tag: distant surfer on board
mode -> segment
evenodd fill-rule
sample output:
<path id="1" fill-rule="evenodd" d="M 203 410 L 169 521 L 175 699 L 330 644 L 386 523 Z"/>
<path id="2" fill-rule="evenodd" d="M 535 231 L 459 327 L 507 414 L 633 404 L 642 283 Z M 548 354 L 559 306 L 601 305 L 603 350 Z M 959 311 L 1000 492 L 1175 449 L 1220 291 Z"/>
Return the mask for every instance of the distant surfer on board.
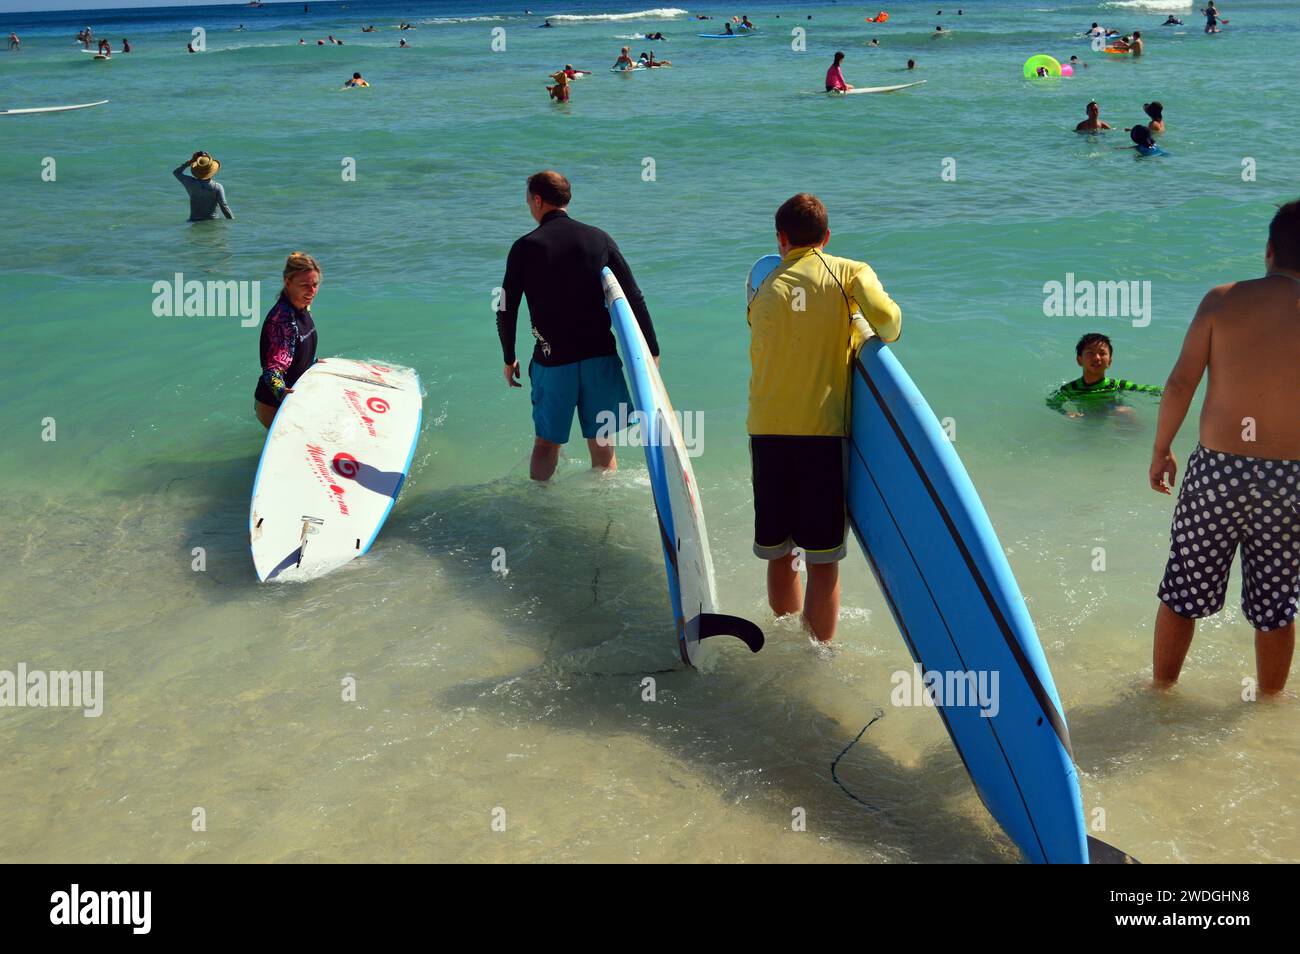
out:
<path id="1" fill-rule="evenodd" d="M 854 88 L 844 80 L 841 68 L 845 55 L 842 51 L 837 51 L 834 55 L 832 66 L 828 69 L 825 79 L 825 92 L 846 92 Z"/>
<path id="2" fill-rule="evenodd" d="M 218 219 L 218 210 L 228 219 L 234 218 L 227 202 L 223 186 L 213 180 L 222 165 L 207 153 L 199 151 L 173 171 L 173 175 L 186 188 L 190 201 L 190 222 Z M 193 175 L 185 174 L 188 169 Z"/>
<path id="3" fill-rule="evenodd" d="M 757 289 L 749 306 L 751 372 L 747 428 L 750 438 L 755 520 L 754 553 L 766 562 L 769 606 L 778 617 L 802 611 L 804 622 L 820 642 L 829 642 L 835 634 L 840 602 L 838 563 L 847 554 L 845 460 L 849 413 L 851 347 L 864 339 L 851 320 L 859 312 L 884 342 L 898 340 L 902 314 L 868 264 L 827 255 L 822 250 L 830 238 L 826 208 L 816 196 L 800 192 L 777 210 L 775 223 L 781 262 Z M 807 594 L 800 593 L 800 568 L 808 565 Z"/>
<path id="4" fill-rule="evenodd" d="M 311 255 L 298 251 L 288 257 L 283 272 L 283 287 L 279 297 L 266 316 L 260 332 L 260 357 L 262 370 L 256 386 L 254 408 L 258 420 L 268 429 L 284 399 L 298 379 L 314 364 L 317 351 L 317 335 L 310 308 L 321 282 L 321 267 Z"/>
<path id="5" fill-rule="evenodd" d="M 604 420 L 627 420 L 633 406 L 626 383 L 602 289 L 601 270 L 608 266 L 620 284 L 657 365 L 659 348 L 646 303 L 615 241 L 603 231 L 570 218 L 566 212 L 571 198 L 571 185 L 561 173 L 549 169 L 529 177 L 525 200 L 538 227 L 515 242 L 509 253 L 502 287 L 505 294 L 495 320 L 504 358 L 504 378 L 510 388 L 522 387 L 515 345 L 520 300 L 526 297 L 535 345 L 529 368 L 535 440 L 530 463 L 530 478 L 545 482 L 554 474 L 561 449 L 568 441 L 576 409 L 582 436 L 586 438 L 593 468 L 615 470 L 617 465 L 614 446 L 597 438 Z"/>
<path id="6" fill-rule="evenodd" d="M 363 78 L 359 72 L 355 72 L 342 86 L 343 89 L 356 88 L 367 88 L 370 84 Z"/>
<path id="7" fill-rule="evenodd" d="M 1168 563 L 1160 587 L 1153 648 L 1154 685 L 1161 689 L 1175 684 L 1195 633 L 1196 620 L 1219 613 L 1225 603 L 1232 560 L 1239 544 L 1242 552 L 1242 613 L 1254 628 L 1258 691 L 1268 696 L 1283 692 L 1294 652 L 1295 618 L 1300 600 L 1300 417 L 1295 410 L 1300 401 L 1296 370 L 1300 365 L 1300 199 L 1281 206 L 1270 223 L 1265 253 L 1266 276 L 1217 286 L 1203 298 L 1186 333 L 1182 350 L 1164 388 L 1148 477 L 1152 490 L 1169 495 L 1179 467 L 1171 448 L 1204 374 L 1209 380 L 1200 413 L 1198 446 L 1189 458 L 1174 510 Z"/>

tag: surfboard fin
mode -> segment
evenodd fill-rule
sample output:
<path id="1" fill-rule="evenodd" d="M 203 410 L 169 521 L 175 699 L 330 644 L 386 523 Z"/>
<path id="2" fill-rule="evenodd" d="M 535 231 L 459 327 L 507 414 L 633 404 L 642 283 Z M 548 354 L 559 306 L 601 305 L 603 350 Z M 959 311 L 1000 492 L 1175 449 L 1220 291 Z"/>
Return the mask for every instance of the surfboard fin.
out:
<path id="1" fill-rule="evenodd" d="M 1114 847 L 1091 836 L 1087 836 L 1087 842 L 1090 864 L 1142 864 L 1139 861 L 1121 850 Z"/>
<path id="2" fill-rule="evenodd" d="M 711 636 L 727 635 L 739 638 L 755 654 L 764 647 L 765 639 L 760 628 L 752 622 L 736 616 L 711 613 L 702 613 L 697 617 L 700 641 Z"/>

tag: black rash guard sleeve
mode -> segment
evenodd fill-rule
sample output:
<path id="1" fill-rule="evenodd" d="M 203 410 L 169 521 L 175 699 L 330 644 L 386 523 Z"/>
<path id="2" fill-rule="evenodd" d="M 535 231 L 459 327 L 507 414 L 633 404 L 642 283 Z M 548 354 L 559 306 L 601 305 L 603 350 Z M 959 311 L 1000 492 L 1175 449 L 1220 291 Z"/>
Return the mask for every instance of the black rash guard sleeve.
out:
<path id="1" fill-rule="evenodd" d="M 525 247 L 521 239 L 513 244 L 507 259 L 506 271 L 502 286 L 502 301 L 500 310 L 496 314 L 497 330 L 501 345 L 505 364 L 510 365 L 516 363 L 516 341 L 518 312 L 524 289 L 524 274 L 523 259 Z"/>

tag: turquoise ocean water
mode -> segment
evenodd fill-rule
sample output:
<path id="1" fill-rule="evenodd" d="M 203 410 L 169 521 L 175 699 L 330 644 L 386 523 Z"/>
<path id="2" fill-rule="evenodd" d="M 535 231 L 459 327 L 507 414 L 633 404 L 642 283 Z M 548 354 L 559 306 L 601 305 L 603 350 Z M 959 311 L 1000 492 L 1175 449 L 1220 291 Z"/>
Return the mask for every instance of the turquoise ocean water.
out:
<path id="1" fill-rule="evenodd" d="M 994 861 L 1017 855 L 983 810 L 934 712 L 890 706 L 890 675 L 911 663 L 857 547 L 844 565 L 844 614 L 834 653 L 817 653 L 789 622 L 772 623 L 750 543 L 751 500 L 744 426 L 748 369 L 743 284 L 750 263 L 774 249 L 772 213 L 794 191 L 816 191 L 830 208 L 833 253 L 869 260 L 905 313 L 898 353 L 954 436 L 1025 591 L 1067 712 L 1088 810 L 1103 809 L 1104 837 L 1146 861 L 1300 861 L 1296 697 L 1257 707 L 1239 700 L 1253 667 L 1252 635 L 1236 604 L 1201 627 L 1179 690 L 1156 698 L 1144 688 L 1172 503 L 1144 486 L 1156 405 L 1136 400 L 1134 421 L 1068 422 L 1043 407 L 1045 393 L 1076 373 L 1072 344 L 1086 330 L 1113 337 L 1118 375 L 1161 384 L 1200 296 L 1216 283 L 1259 275 L 1273 206 L 1295 196 L 1300 130 L 1288 119 L 1300 25 L 1286 0 L 1224 3 L 1230 26 L 1207 38 L 1190 2 L 967 1 L 961 17 L 937 0 L 862 5 L 759 2 L 705 13 L 747 13 L 764 32 L 739 41 L 705 41 L 684 9 L 597 0 L 534 7 L 558 25 L 486 4 L 354 2 L 0 15 L 24 48 L 0 55 L 1 109 L 111 100 L 91 111 L 0 118 L 0 519 L 0 667 L 104 670 L 106 711 L 0 710 L 0 858 L 7 860 L 497 860 Z M 612 479 L 590 476 L 575 443 L 552 487 L 530 485 L 528 392 L 504 388 L 491 304 L 510 243 L 533 226 L 523 202 L 525 176 L 550 165 L 573 180 L 573 214 L 614 234 L 644 288 L 663 346 L 663 374 L 678 409 L 702 413 L 704 453 L 696 460 L 724 610 L 754 617 L 770 634 L 761 656 L 727 652 L 705 673 L 678 670 L 644 462 L 633 447 Z M 259 338 L 234 317 L 155 317 L 153 283 L 173 279 L 262 281 L 262 311 L 273 303 L 285 254 L 301 248 L 321 260 L 320 351 L 413 365 L 427 389 L 423 432 L 407 486 L 370 556 L 313 585 L 258 586 L 247 550 L 247 505 L 263 433 L 250 414 Z M 1044 283 L 1077 280 L 1149 283 L 1150 317 L 1046 317 Z M 216 155 L 236 221 L 188 224 L 186 197 L 169 173 L 198 148 Z M 1165 103 L 1168 157 L 1145 161 L 1118 147 L 1150 99 Z M 1076 36 L 1093 21 L 1145 34 L 1145 57 L 1114 60 Z M 895 95 L 830 99 L 816 92 L 836 49 L 853 85 L 927 84 Z M 1071 80 L 1025 81 L 1020 64 L 1036 52 L 1088 62 Z M 606 72 L 624 43 L 672 61 L 673 68 L 621 77 Z M 547 102 L 545 75 L 569 62 L 593 71 L 563 107 Z M 832 782 L 828 765 L 879 707 L 887 713 L 838 766 L 842 782 L 883 811 L 867 813 Z M 83 24 L 136 52 L 98 63 L 71 40 Z M 1070 132 L 1094 97 L 1116 132 L 1092 138 Z M 1195 406 L 1175 449 L 1183 461 L 1195 442 Z M 185 54 L 194 27 L 205 30 L 206 52 Z M 495 547 L 506 551 L 508 576 L 491 570 Z M 357 70 L 371 89 L 337 90 Z M 888 25 L 861 22 L 883 5 Z M 629 39 L 659 29 L 667 43 Z"/>

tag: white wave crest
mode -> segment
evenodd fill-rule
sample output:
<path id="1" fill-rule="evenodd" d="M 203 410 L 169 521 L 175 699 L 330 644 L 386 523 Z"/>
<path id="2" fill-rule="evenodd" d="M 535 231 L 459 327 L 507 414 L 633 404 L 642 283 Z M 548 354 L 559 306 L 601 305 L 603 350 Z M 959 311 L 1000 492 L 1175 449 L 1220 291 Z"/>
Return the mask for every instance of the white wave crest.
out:
<path id="1" fill-rule="evenodd" d="M 686 15 L 688 11 L 677 8 L 656 8 L 637 12 L 620 14 L 568 15 L 557 15 L 546 18 L 552 21 L 578 22 L 583 21 L 622 21 L 640 19 L 668 19 Z"/>
<path id="2" fill-rule="evenodd" d="M 1193 0 L 1110 0 L 1101 5 L 1106 8 L 1130 10 L 1154 13 L 1178 13 L 1192 10 L 1194 4 Z"/>

